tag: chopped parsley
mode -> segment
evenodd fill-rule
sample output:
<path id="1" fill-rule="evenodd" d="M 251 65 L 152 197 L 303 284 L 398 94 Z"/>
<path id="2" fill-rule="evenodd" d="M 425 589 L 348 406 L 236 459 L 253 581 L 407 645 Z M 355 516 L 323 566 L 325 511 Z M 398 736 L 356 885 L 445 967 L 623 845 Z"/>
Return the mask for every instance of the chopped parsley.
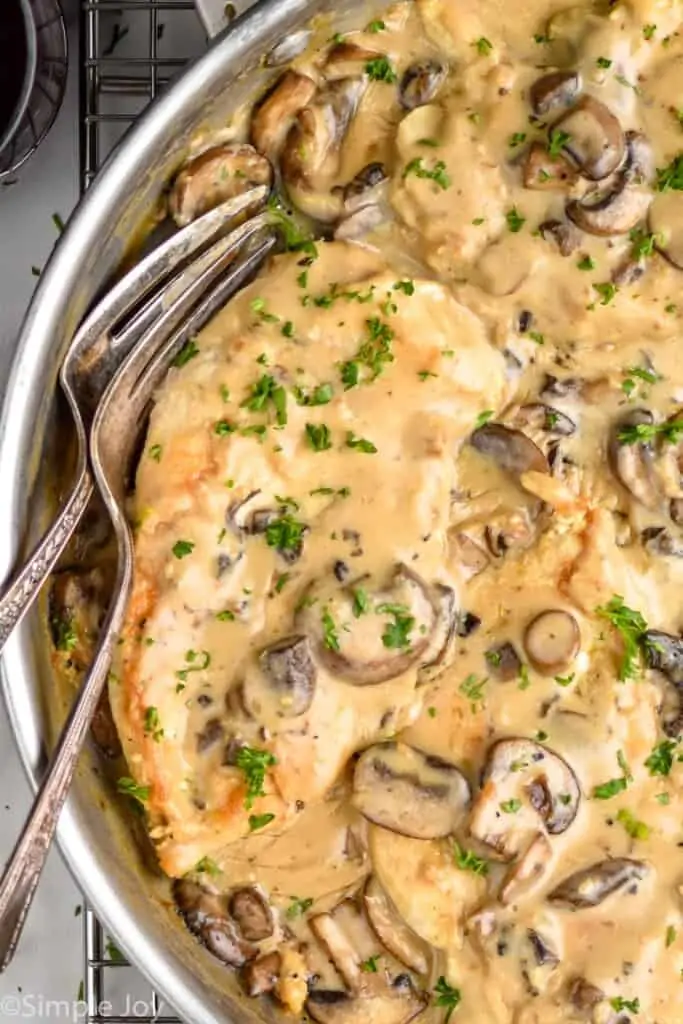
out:
<path id="1" fill-rule="evenodd" d="M 647 767 L 650 776 L 668 776 L 673 765 L 674 757 L 674 753 L 677 747 L 677 742 L 670 739 L 662 741 L 655 745 L 651 753 L 644 762 L 645 767 Z"/>
<path id="2" fill-rule="evenodd" d="M 602 69 L 609 69 L 612 65 L 612 60 L 601 56 L 596 59 L 596 65 Z"/>
<path id="3" fill-rule="evenodd" d="M 515 132 L 509 137 L 508 141 L 508 145 L 513 148 L 518 146 L 522 144 L 526 139 L 526 133 L 522 132 Z"/>
<path id="4" fill-rule="evenodd" d="M 283 325 L 281 329 L 281 334 L 285 337 L 290 339 L 294 336 L 295 330 L 293 322 L 291 320 L 287 320 Z"/>
<path id="5" fill-rule="evenodd" d="M 609 999 L 610 1005 L 617 1013 L 624 1010 L 637 1015 L 640 1011 L 640 1005 L 638 997 L 632 1000 L 625 999 L 620 996 Z"/>
<path id="6" fill-rule="evenodd" d="M 364 453 L 371 454 L 377 453 L 377 448 L 372 442 L 366 439 L 357 437 L 355 435 L 352 431 L 348 431 L 346 437 L 346 445 L 347 447 Z"/>
<path id="7" fill-rule="evenodd" d="M 162 444 L 153 444 L 148 450 L 148 454 L 151 459 L 156 462 L 160 462 L 162 454 Z"/>
<path id="8" fill-rule="evenodd" d="M 603 282 L 601 283 L 593 283 L 592 288 L 597 292 L 600 297 L 600 304 L 604 306 L 608 305 L 615 297 L 619 289 L 613 282 Z"/>
<path id="9" fill-rule="evenodd" d="M 506 801 L 502 801 L 499 805 L 503 812 L 509 814 L 516 814 L 520 810 L 522 805 L 520 800 L 516 798 L 512 798 Z"/>
<path id="10" fill-rule="evenodd" d="M 185 655 L 185 668 L 175 671 L 175 676 L 185 684 L 189 674 L 203 671 L 208 668 L 211 662 L 211 656 L 208 651 L 204 650 L 198 652 L 190 648 Z M 229 613 L 222 612 L 217 615 L 218 619 L 225 616 Z M 234 619 L 234 613 L 230 613 L 233 619 Z"/>
<path id="11" fill-rule="evenodd" d="M 290 897 L 292 901 L 285 913 L 286 918 L 290 920 L 303 915 L 305 913 L 313 906 L 314 900 L 311 898 L 300 898 L 292 896 Z"/>
<path id="12" fill-rule="evenodd" d="M 280 594 L 291 577 L 291 574 L 287 573 L 281 573 L 277 578 L 275 584 L 274 589 L 276 593 Z"/>
<path id="13" fill-rule="evenodd" d="M 636 228 L 631 230 L 630 237 L 632 243 L 631 254 L 632 258 L 637 260 L 650 257 L 654 254 L 655 248 L 659 241 L 659 236 L 654 233 L 648 233 Z"/>
<path id="14" fill-rule="evenodd" d="M 217 613 L 216 616 L 217 621 L 228 621 L 233 622 L 236 618 L 234 611 L 229 609 L 225 609 Z"/>
<path id="15" fill-rule="evenodd" d="M 366 32 L 375 34 L 385 30 L 386 29 L 386 25 L 384 21 L 380 19 L 375 19 L 369 23 L 366 29 Z"/>
<path id="16" fill-rule="evenodd" d="M 477 709 L 477 705 L 483 706 L 485 702 L 484 689 L 488 680 L 486 677 L 479 679 L 474 673 L 470 673 L 459 686 L 459 692 L 461 693 L 471 701 L 471 708 L 474 713 Z"/>
<path id="17" fill-rule="evenodd" d="M 177 559 L 181 559 L 190 555 L 193 551 L 195 547 L 195 543 L 190 541 L 181 539 L 181 540 L 176 541 L 172 548 L 172 553 Z"/>
<path id="18" fill-rule="evenodd" d="M 641 642 L 643 635 L 648 628 L 645 620 L 640 612 L 632 610 L 625 605 L 621 596 L 615 594 L 605 606 L 599 606 L 595 611 L 601 616 L 607 619 L 620 634 L 623 644 L 623 653 L 619 673 L 619 680 L 624 681 L 630 678 L 634 678 L 637 673 Z"/>
<path id="19" fill-rule="evenodd" d="M 369 956 L 368 959 L 360 963 L 360 968 L 363 973 L 378 973 L 378 968 L 377 964 L 380 958 L 380 955 Z"/>
<path id="20" fill-rule="evenodd" d="M 548 141 L 547 150 L 551 159 L 555 159 L 561 155 L 562 151 L 571 140 L 570 134 L 561 130 L 556 128 L 551 130 Z"/>
<path id="21" fill-rule="evenodd" d="M 518 233 L 521 229 L 526 221 L 526 218 L 519 213 L 516 207 L 513 207 L 512 209 L 506 212 L 505 216 L 508 228 L 513 233 Z"/>
<path id="22" fill-rule="evenodd" d="M 244 746 L 239 750 L 236 760 L 236 766 L 244 775 L 247 787 L 244 805 L 248 811 L 253 807 L 255 799 L 265 795 L 263 788 L 267 769 L 275 765 L 277 761 L 273 754 L 266 750 Z"/>
<path id="23" fill-rule="evenodd" d="M 248 821 L 250 832 L 254 832 L 263 828 L 269 824 L 275 819 L 275 815 L 272 813 L 265 813 L 259 815 L 253 814 L 249 816 Z"/>
<path id="24" fill-rule="evenodd" d="M 129 796 L 145 807 L 150 795 L 152 789 L 148 786 L 142 786 L 137 784 L 134 779 L 127 777 L 122 777 L 117 780 L 117 791 L 122 794 Z"/>
<path id="25" fill-rule="evenodd" d="M 575 677 L 575 673 L 572 673 L 568 676 L 564 677 L 559 675 L 554 677 L 554 681 L 561 687 L 565 687 L 569 686 L 573 682 Z"/>
<path id="26" fill-rule="evenodd" d="M 273 547 L 280 551 L 296 551 L 301 544 L 306 527 L 303 523 L 296 520 L 291 514 L 287 513 L 270 522 L 266 527 L 265 535 L 268 546 Z"/>
<path id="27" fill-rule="evenodd" d="M 177 368 L 185 366 L 188 362 L 199 354 L 199 349 L 193 339 L 189 339 L 183 346 L 173 360 L 172 365 Z"/>
<path id="28" fill-rule="evenodd" d="M 666 929 L 665 942 L 665 948 L 669 948 L 676 940 L 677 934 L 676 928 L 670 924 Z"/>
<path id="29" fill-rule="evenodd" d="M 312 392 L 307 392 L 298 386 L 294 388 L 295 399 L 300 406 L 318 406 L 328 404 L 332 399 L 334 394 L 332 384 L 328 383 L 324 383 L 315 387 Z"/>
<path id="30" fill-rule="evenodd" d="M 398 81 L 396 72 L 388 57 L 381 56 L 368 61 L 365 65 L 365 71 L 370 80 L 392 84 Z"/>
<path id="31" fill-rule="evenodd" d="M 412 174 L 421 179 L 425 179 L 433 181 L 440 189 L 447 190 L 451 185 L 451 178 L 447 172 L 447 168 L 445 162 L 441 160 L 436 161 L 432 168 L 425 167 L 423 158 L 419 157 L 410 161 L 404 168 L 403 175 L 404 179 Z"/>
<path id="32" fill-rule="evenodd" d="M 366 614 L 370 611 L 370 602 L 367 592 L 361 587 L 357 587 L 353 589 L 353 600 L 352 611 L 355 618 L 359 618 L 361 615 Z"/>
<path id="33" fill-rule="evenodd" d="M 650 24 L 644 25 L 643 30 L 643 35 L 646 40 L 650 41 L 653 37 L 657 29 L 656 24 Z"/>
<path id="34" fill-rule="evenodd" d="M 53 616 L 51 620 L 51 625 L 53 633 L 55 646 L 58 651 L 70 652 L 74 650 L 78 642 L 78 637 L 71 618 L 64 618 Z"/>
<path id="35" fill-rule="evenodd" d="M 250 306 L 251 310 L 258 315 L 261 321 L 267 323 L 272 323 L 279 322 L 280 318 L 267 310 L 267 305 L 266 300 L 260 297 L 256 297 L 251 301 Z M 265 355 L 260 357 L 258 361 L 262 361 L 265 363 Z"/>
<path id="36" fill-rule="evenodd" d="M 322 610 L 321 621 L 323 632 L 323 644 L 328 649 L 336 652 L 340 650 L 340 642 L 336 624 L 328 608 Z"/>
<path id="37" fill-rule="evenodd" d="M 304 230 L 299 222 L 293 214 L 285 209 L 278 196 L 274 195 L 269 198 L 267 206 L 270 218 L 273 224 L 280 228 L 287 251 L 303 252 L 315 260 L 319 254 L 312 235 Z"/>
<path id="38" fill-rule="evenodd" d="M 493 49 L 493 45 L 487 37 L 480 37 L 471 44 L 476 48 L 479 55 L 484 56 L 489 56 Z"/>
<path id="39" fill-rule="evenodd" d="M 265 374 L 251 386 L 251 392 L 241 404 L 242 407 L 254 412 L 265 411 L 271 402 L 276 412 L 276 420 L 279 426 L 283 426 L 287 423 L 286 400 L 286 392 L 283 386 L 278 384 L 271 375 Z"/>
<path id="40" fill-rule="evenodd" d="M 594 269 L 596 265 L 594 260 L 589 255 L 585 255 L 577 262 L 577 266 L 579 270 L 586 271 L 590 271 Z"/>
<path id="41" fill-rule="evenodd" d="M 214 424 L 214 433 L 221 437 L 227 436 L 232 433 L 237 429 L 236 426 L 225 419 L 221 419 Z"/>
<path id="42" fill-rule="evenodd" d="M 648 838 L 650 834 L 650 828 L 643 822 L 638 820 L 628 809 L 622 808 L 617 814 L 617 819 L 624 827 L 628 835 L 633 839 L 644 840 Z"/>
<path id="43" fill-rule="evenodd" d="M 376 609 L 379 614 L 387 614 L 393 617 L 393 621 L 386 624 L 382 636 L 382 642 L 387 649 L 405 649 L 410 647 L 410 634 L 415 624 L 415 619 L 404 606 L 393 604 L 381 604 Z"/>
<path id="44" fill-rule="evenodd" d="M 379 317 L 371 317 L 366 320 L 367 339 L 362 343 L 353 359 L 341 365 L 341 378 L 346 391 L 362 382 L 367 383 L 374 381 L 382 372 L 387 363 L 393 362 L 394 358 L 391 347 L 395 335 L 390 326 L 382 321 Z M 361 377 L 361 369 L 369 370 L 369 376 Z"/>
<path id="45" fill-rule="evenodd" d="M 407 296 L 412 296 L 415 292 L 415 285 L 413 280 L 409 279 L 395 281 L 391 289 L 395 291 L 400 291 Z"/>
<path id="46" fill-rule="evenodd" d="M 161 726 L 158 709 L 154 706 L 150 706 L 145 709 L 144 718 L 144 730 L 147 735 L 150 735 L 155 742 L 160 742 L 164 735 L 164 731 Z"/>
<path id="47" fill-rule="evenodd" d="M 320 452 L 328 450 L 332 448 L 332 443 L 330 439 L 330 431 L 326 424 L 315 424 L 307 423 L 305 426 L 305 431 L 309 447 L 316 452 Z"/>
<path id="48" fill-rule="evenodd" d="M 445 1008 L 446 1012 L 443 1024 L 447 1024 L 454 1011 L 460 1004 L 462 997 L 459 989 L 455 988 L 448 984 L 444 976 L 440 976 L 434 988 L 434 1002 L 435 1006 Z"/>
<path id="49" fill-rule="evenodd" d="M 683 419 L 667 421 L 657 424 L 640 423 L 625 426 L 619 431 L 618 440 L 624 444 L 632 444 L 652 441 L 659 436 L 663 437 L 666 441 L 672 444 L 677 443 L 683 431 Z"/>
<path id="50" fill-rule="evenodd" d="M 216 877 L 222 873 L 222 869 L 210 858 L 205 856 L 197 863 L 194 869 L 195 872 L 201 874 L 205 873 L 212 877 Z"/>
<path id="51" fill-rule="evenodd" d="M 683 190 L 683 154 L 678 154 L 665 168 L 657 168 L 656 189 L 661 192 L 671 190 L 678 191 Z"/>
<path id="52" fill-rule="evenodd" d="M 494 410 L 483 410 L 477 417 L 475 421 L 474 430 L 478 429 L 486 424 L 492 418 L 494 414 Z"/>
<path id="53" fill-rule="evenodd" d="M 453 846 L 454 861 L 459 870 L 470 871 L 477 875 L 484 877 L 488 874 L 489 868 L 489 864 L 485 859 L 478 856 L 473 852 L 462 847 L 454 839 Z"/>

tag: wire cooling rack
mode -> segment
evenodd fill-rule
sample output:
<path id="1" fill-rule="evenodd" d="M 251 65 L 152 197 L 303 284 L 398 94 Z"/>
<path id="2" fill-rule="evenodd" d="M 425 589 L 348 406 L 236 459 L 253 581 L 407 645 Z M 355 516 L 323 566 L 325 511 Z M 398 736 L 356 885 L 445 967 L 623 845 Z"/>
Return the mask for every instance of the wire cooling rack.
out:
<path id="1" fill-rule="evenodd" d="M 191 0 L 82 0 L 80 42 L 80 191 L 86 190 L 109 153 L 146 106 L 186 63 L 205 49 L 207 39 Z M 152 992 L 109 940 L 92 909 L 86 906 L 83 914 L 84 964 L 82 996 L 87 1024 L 181 1024 L 158 996 Z"/>

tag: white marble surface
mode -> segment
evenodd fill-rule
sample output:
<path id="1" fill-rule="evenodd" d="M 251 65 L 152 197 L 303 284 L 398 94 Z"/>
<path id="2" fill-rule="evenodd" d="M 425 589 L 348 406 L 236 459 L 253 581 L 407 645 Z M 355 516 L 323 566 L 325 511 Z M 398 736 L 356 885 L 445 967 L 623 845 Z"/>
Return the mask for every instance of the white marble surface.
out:
<path id="1" fill-rule="evenodd" d="M 0 398 L 5 388 L 10 355 L 36 280 L 30 268 L 45 264 L 57 236 L 53 212 L 66 220 L 78 197 L 77 0 L 63 0 L 69 26 L 70 46 L 70 71 L 67 95 L 55 126 L 37 152 L 19 173 L 17 183 L 0 189 Z M 54 849 L 36 896 L 19 949 L 12 964 L 0 978 L 0 1022 L 11 1024 L 11 1020 L 84 1021 L 84 1006 L 78 1002 L 83 974 L 83 919 L 78 910 L 82 902 L 81 893 Z M 4 706 L 0 700 L 0 860 L 3 864 L 10 852 L 30 802 L 30 791 L 13 744 Z M 151 1012 L 149 987 L 132 968 L 109 970 L 105 997 L 112 1004 L 101 1006 L 102 1013 L 130 1015 L 130 1019 L 143 1018 Z M 191 25 L 195 53 L 205 44 L 199 24 Z M 134 30 L 127 45 L 136 46 Z"/>

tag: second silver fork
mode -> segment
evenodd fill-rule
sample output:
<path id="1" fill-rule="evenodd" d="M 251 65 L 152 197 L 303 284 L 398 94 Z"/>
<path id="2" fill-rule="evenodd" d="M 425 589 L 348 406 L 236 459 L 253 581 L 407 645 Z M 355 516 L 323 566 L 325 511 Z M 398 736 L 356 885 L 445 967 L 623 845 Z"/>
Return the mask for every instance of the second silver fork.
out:
<path id="1" fill-rule="evenodd" d="M 53 752 L 26 823 L 0 880 L 0 973 L 10 964 L 30 907 L 88 729 L 106 681 L 117 636 L 121 628 L 132 581 L 132 538 L 123 507 L 127 480 L 151 397 L 180 349 L 257 269 L 280 240 L 266 213 L 261 213 L 236 229 L 209 249 L 203 271 L 195 276 L 190 287 L 196 303 L 189 303 L 186 290 L 147 330 L 129 354 L 104 391 L 93 418 L 90 447 L 94 472 L 114 527 L 118 554 L 115 586 L 93 660 Z"/>
<path id="2" fill-rule="evenodd" d="M 156 321 L 170 334 L 202 293 L 192 285 L 213 265 L 216 272 L 202 283 L 205 290 L 224 267 L 225 240 L 221 239 L 189 266 L 172 276 L 187 261 L 238 220 L 253 215 L 264 206 L 268 193 L 266 187 L 258 187 L 227 201 L 175 234 L 146 257 L 110 291 L 85 320 L 69 346 L 60 371 L 60 382 L 69 404 L 76 432 L 77 456 L 75 479 L 57 518 L 22 567 L 0 593 L 0 651 L 13 630 L 31 605 L 72 536 L 93 494 L 93 480 L 87 456 L 87 437 L 96 407 L 109 381 L 146 330 Z M 128 315 L 128 320 L 118 333 L 113 329 Z M 140 308 L 142 302 L 155 288 L 156 293 Z"/>

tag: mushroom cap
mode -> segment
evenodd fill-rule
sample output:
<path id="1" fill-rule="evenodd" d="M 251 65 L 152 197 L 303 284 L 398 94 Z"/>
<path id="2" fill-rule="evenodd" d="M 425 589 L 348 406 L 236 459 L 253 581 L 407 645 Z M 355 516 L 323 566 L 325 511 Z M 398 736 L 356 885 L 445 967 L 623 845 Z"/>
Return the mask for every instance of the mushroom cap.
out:
<path id="1" fill-rule="evenodd" d="M 580 648 L 581 636 L 577 621 L 571 613 L 562 609 L 548 609 L 537 614 L 525 629 L 524 644 L 527 655 L 534 668 L 547 675 L 552 675 L 566 668 L 575 658 Z"/>
<path id="2" fill-rule="evenodd" d="M 469 442 L 480 453 L 491 458 L 503 469 L 515 475 L 530 471 L 549 473 L 549 465 L 546 457 L 537 445 L 523 432 L 497 423 L 488 423 L 476 429 L 470 436 Z"/>
<path id="3" fill-rule="evenodd" d="M 565 832 L 575 819 L 580 803 L 580 788 L 573 770 L 561 756 L 531 739 L 523 738 L 510 738 L 497 741 L 490 749 L 483 772 L 481 789 L 473 804 L 469 828 L 471 834 L 494 849 L 505 859 L 510 859 L 519 853 L 540 830 L 554 836 Z"/>
<path id="4" fill-rule="evenodd" d="M 368 880 L 363 893 L 363 901 L 367 917 L 378 938 L 389 952 L 408 967 L 420 974 L 427 974 L 429 965 L 429 947 L 407 924 L 400 916 L 393 902 L 381 885 L 376 876 L 372 875 Z"/>
<path id="5" fill-rule="evenodd" d="M 273 172 L 269 160 L 250 145 L 242 143 L 230 143 L 209 149 L 188 162 L 180 171 L 173 182 L 168 202 L 171 215 L 179 227 L 185 226 L 198 217 L 231 198 L 244 193 L 254 186 L 272 186 Z"/>
<path id="6" fill-rule="evenodd" d="M 465 778 L 456 766 L 402 743 L 390 741 L 369 747 L 363 753 L 355 766 L 352 803 L 369 820 L 399 834 L 419 839 L 431 839 L 452 834 L 463 821 L 470 799 L 470 788 Z"/>
<path id="7" fill-rule="evenodd" d="M 535 81 L 532 85 L 529 92 L 530 104 L 535 115 L 541 117 L 561 107 L 567 107 L 572 105 L 579 93 L 581 86 L 580 75 L 574 70 L 559 70 L 546 73 Z"/>
<path id="8" fill-rule="evenodd" d="M 645 218 L 652 200 L 651 194 L 643 189 L 629 185 L 626 176 L 620 175 L 618 181 L 606 190 L 590 193 L 582 199 L 569 201 L 566 208 L 567 216 L 579 227 L 588 233 L 603 237 L 626 234 Z"/>
<path id="9" fill-rule="evenodd" d="M 632 884 L 637 888 L 637 883 L 647 876 L 649 869 L 644 862 L 627 858 L 613 858 L 598 862 L 567 877 L 547 896 L 551 902 L 566 905 L 577 910 L 598 906 L 609 896 Z"/>
<path id="10" fill-rule="evenodd" d="M 583 96 L 575 106 L 556 121 L 549 129 L 549 134 L 560 130 L 568 136 L 564 148 L 577 165 L 584 176 L 595 181 L 603 180 L 619 168 L 623 161 L 626 153 L 626 141 L 620 122 L 607 106 L 591 96 Z"/>

